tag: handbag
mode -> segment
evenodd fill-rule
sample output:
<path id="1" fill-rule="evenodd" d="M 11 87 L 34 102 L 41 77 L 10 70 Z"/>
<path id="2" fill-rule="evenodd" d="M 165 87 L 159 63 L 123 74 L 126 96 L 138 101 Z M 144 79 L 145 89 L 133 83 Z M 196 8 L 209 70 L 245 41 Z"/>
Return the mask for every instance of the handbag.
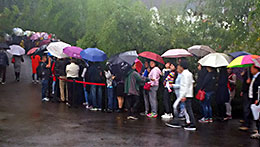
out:
<path id="1" fill-rule="evenodd" d="M 13 57 L 11 61 L 11 63 L 15 63 L 15 58 Z"/>
<path id="2" fill-rule="evenodd" d="M 149 91 L 150 91 L 151 85 L 150 83 L 145 83 L 144 87 L 143 88 L 144 90 Z"/>
<path id="3" fill-rule="evenodd" d="M 205 94 L 206 94 L 204 90 L 199 90 L 196 96 L 196 100 L 197 99 L 201 101 L 203 101 L 205 98 Z"/>

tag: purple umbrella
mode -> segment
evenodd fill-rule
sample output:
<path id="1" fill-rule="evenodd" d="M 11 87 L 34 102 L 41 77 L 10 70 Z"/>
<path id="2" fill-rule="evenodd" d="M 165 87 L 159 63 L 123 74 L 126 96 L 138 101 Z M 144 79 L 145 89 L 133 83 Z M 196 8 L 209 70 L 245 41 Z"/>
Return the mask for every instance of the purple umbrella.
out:
<path id="1" fill-rule="evenodd" d="M 69 56 L 70 57 L 82 59 L 81 58 L 80 52 L 84 49 L 78 48 L 80 47 L 70 46 L 72 47 L 67 47 L 63 49 L 63 53 Z"/>

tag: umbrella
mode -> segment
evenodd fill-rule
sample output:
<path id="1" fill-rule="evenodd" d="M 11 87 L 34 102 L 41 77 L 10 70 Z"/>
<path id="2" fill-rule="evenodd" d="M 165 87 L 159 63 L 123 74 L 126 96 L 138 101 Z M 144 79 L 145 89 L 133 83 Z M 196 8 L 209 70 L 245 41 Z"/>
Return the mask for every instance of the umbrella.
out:
<path id="1" fill-rule="evenodd" d="M 82 51 L 81 52 L 80 54 L 83 59 L 93 62 L 102 62 L 106 60 L 107 59 L 107 55 L 101 50 L 100 50 L 97 48 L 88 48 Z"/>
<path id="2" fill-rule="evenodd" d="M 227 66 L 228 65 L 230 61 L 230 57 L 227 55 L 223 53 L 211 53 L 207 55 L 198 61 L 198 63 L 199 63 L 203 66 L 207 66 L 216 68 L 219 67 Z"/>
<path id="3" fill-rule="evenodd" d="M 147 51 L 140 53 L 139 56 L 142 57 L 153 60 L 160 63 L 165 64 L 162 57 L 159 55 L 155 53 Z"/>
<path id="4" fill-rule="evenodd" d="M 13 28 L 13 33 L 17 36 L 23 36 L 24 34 L 23 30 L 20 28 Z"/>
<path id="5" fill-rule="evenodd" d="M 251 60 L 253 61 L 255 66 L 259 68 L 260 68 L 260 57 L 256 58 Z"/>
<path id="6" fill-rule="evenodd" d="M 47 49 L 51 54 L 52 55 L 58 58 L 64 58 L 68 57 L 67 55 L 63 53 L 63 49 L 67 47 L 68 47 L 72 46 L 68 44 L 63 42 L 54 42 L 50 43 L 47 47 Z"/>
<path id="7" fill-rule="evenodd" d="M 46 45 L 50 43 L 52 41 L 48 40 L 42 40 L 39 44 L 39 46 Z"/>
<path id="8" fill-rule="evenodd" d="M 67 47 L 63 49 L 63 53 L 64 53 L 70 57 L 78 58 L 81 59 L 80 52 L 84 49 L 78 48 L 80 47 L 70 46 L 72 47 Z"/>
<path id="9" fill-rule="evenodd" d="M 239 51 L 237 52 L 229 53 L 229 55 L 230 55 L 234 58 L 236 58 L 240 56 L 247 55 L 252 55 L 250 53 L 243 51 Z"/>
<path id="10" fill-rule="evenodd" d="M 109 58 L 108 62 L 112 73 L 116 76 L 121 78 L 125 76 L 131 68 L 131 67 L 136 60 L 138 56 L 137 52 L 135 51 L 128 51 L 126 52 L 120 53 L 113 56 Z"/>
<path id="11" fill-rule="evenodd" d="M 210 53 L 216 53 L 215 51 L 208 46 L 202 45 L 195 45 L 189 48 L 188 49 L 189 52 L 195 56 L 199 57 L 203 57 L 209 54 Z"/>
<path id="12" fill-rule="evenodd" d="M 254 55 L 243 55 L 245 56 L 240 56 L 236 58 L 227 66 L 228 68 L 241 67 L 248 67 L 253 65 L 251 64 L 255 63 L 251 60 L 257 58 L 260 56 Z"/>
<path id="13" fill-rule="evenodd" d="M 7 50 L 10 54 L 20 56 L 25 54 L 25 52 L 24 48 L 20 47 L 22 46 L 16 45 L 11 45 L 10 48 L 10 50 Z"/>
<path id="14" fill-rule="evenodd" d="M 140 61 L 137 57 L 135 61 L 136 66 L 136 70 L 138 71 L 139 74 L 141 72 L 143 65 L 141 61 Z"/>
<path id="15" fill-rule="evenodd" d="M 5 43 L 0 43 L 0 48 L 5 49 L 9 49 L 9 46 Z"/>
<path id="16" fill-rule="evenodd" d="M 41 37 L 41 35 L 38 31 L 37 33 L 35 33 L 29 38 L 32 40 L 36 40 Z"/>
<path id="17" fill-rule="evenodd" d="M 38 47 L 35 47 L 31 49 L 27 52 L 27 55 L 32 55 L 34 53 L 38 50 Z"/>
<path id="18" fill-rule="evenodd" d="M 163 54 L 162 53 L 162 57 L 169 58 L 175 58 L 186 57 L 191 56 L 193 55 L 186 50 L 184 49 L 170 49 L 168 50 Z"/>

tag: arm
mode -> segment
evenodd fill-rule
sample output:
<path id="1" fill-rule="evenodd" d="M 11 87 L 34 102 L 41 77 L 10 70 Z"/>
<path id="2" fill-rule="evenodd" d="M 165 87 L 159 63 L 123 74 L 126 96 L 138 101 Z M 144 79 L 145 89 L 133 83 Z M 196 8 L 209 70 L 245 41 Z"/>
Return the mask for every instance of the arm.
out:
<path id="1" fill-rule="evenodd" d="M 186 80 L 188 80 L 186 76 L 184 75 L 183 74 L 180 84 L 180 98 L 185 98 L 187 93 L 188 85 L 188 81 Z"/>
<path id="2" fill-rule="evenodd" d="M 229 82 L 234 85 L 236 84 L 236 80 L 237 78 L 235 74 L 233 74 L 231 80 L 230 78 Z"/>

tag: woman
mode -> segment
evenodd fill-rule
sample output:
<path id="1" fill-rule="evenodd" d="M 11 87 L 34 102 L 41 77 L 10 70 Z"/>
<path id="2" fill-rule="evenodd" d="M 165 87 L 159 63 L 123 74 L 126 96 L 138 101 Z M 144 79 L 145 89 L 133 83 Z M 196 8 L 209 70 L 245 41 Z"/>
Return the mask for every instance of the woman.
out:
<path id="1" fill-rule="evenodd" d="M 203 117 L 198 121 L 201 123 L 209 123 L 213 122 L 212 115 L 212 113 L 211 100 L 215 92 L 216 80 L 215 73 L 211 67 L 206 67 L 206 68 L 208 72 L 205 77 L 202 84 L 201 89 L 205 91 L 205 99 L 201 102 L 204 114 L 203 112 Z"/>
<path id="2" fill-rule="evenodd" d="M 218 80 L 218 85 L 216 93 L 216 104 L 217 102 L 219 116 L 221 121 L 223 121 L 226 115 L 226 110 L 225 103 L 229 101 L 229 93 L 227 85 L 228 81 L 228 75 L 227 70 L 224 66 L 223 68 L 221 68 L 219 73 Z"/>
<path id="3" fill-rule="evenodd" d="M 154 118 L 155 118 L 159 115 L 157 114 L 158 108 L 157 91 L 159 87 L 159 82 L 160 76 L 162 72 L 161 71 L 157 66 L 156 68 L 156 63 L 154 61 L 150 61 L 151 72 L 149 73 L 148 78 L 152 81 L 148 82 L 151 86 L 149 93 L 149 102 L 151 106 L 151 113 L 147 114 L 147 117 Z"/>
<path id="4" fill-rule="evenodd" d="M 41 57 L 38 55 L 33 55 L 31 56 L 32 68 L 32 82 L 34 83 L 38 83 L 39 81 L 39 77 L 36 70 L 39 65 L 40 61 L 41 61 Z M 36 80 L 35 78 L 36 75 Z"/>
<path id="5" fill-rule="evenodd" d="M 114 96 L 114 92 L 113 81 L 115 77 L 111 72 L 108 67 L 108 65 L 104 71 L 106 79 L 107 93 L 108 103 L 108 107 L 107 112 L 111 113 L 112 112 L 116 109 L 117 105 L 117 102 L 115 97 Z"/>
<path id="6" fill-rule="evenodd" d="M 117 112 L 119 113 L 123 112 L 124 96 L 125 96 L 124 91 L 124 82 L 121 78 L 117 77 L 115 77 L 116 83 L 116 92 L 118 103 L 118 108 Z"/>
<path id="7" fill-rule="evenodd" d="M 15 79 L 18 83 L 20 80 L 20 75 L 21 67 L 21 63 L 25 61 L 24 60 L 22 56 L 13 55 L 12 62 L 14 65 Z"/>
<path id="8" fill-rule="evenodd" d="M 227 117 L 224 119 L 228 120 L 226 119 L 232 119 L 232 108 L 231 103 L 235 96 L 236 84 L 236 79 L 237 79 L 235 74 L 233 72 L 231 68 L 229 68 L 227 69 L 228 75 L 228 88 L 230 95 L 230 97 L 229 102 L 225 103 L 226 107 L 226 113 Z"/>

